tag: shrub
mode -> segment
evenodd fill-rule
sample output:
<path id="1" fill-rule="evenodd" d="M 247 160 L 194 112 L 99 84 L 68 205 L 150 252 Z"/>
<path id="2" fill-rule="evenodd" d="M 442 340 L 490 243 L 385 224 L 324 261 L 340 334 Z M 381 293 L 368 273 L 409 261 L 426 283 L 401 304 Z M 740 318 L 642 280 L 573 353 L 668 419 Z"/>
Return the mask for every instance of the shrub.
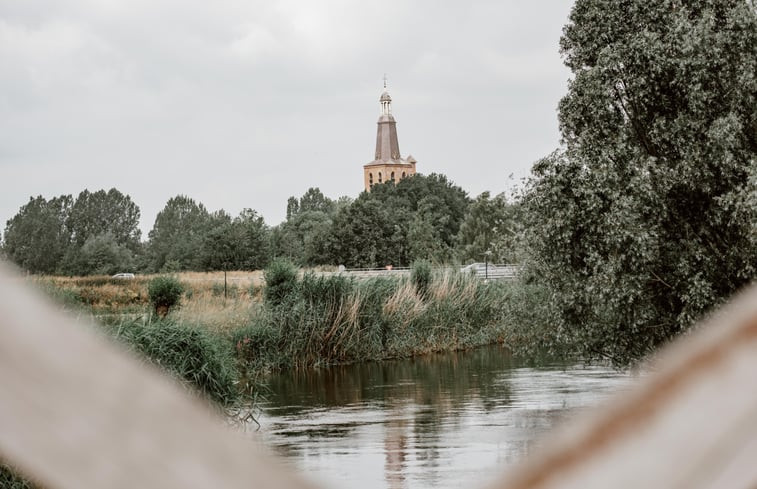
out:
<path id="1" fill-rule="evenodd" d="M 151 280 L 148 285 L 148 293 L 150 302 L 152 305 L 156 314 L 163 317 L 167 314 L 170 308 L 179 305 L 184 288 L 180 281 L 174 277 L 166 276 L 160 276 Z"/>
<path id="2" fill-rule="evenodd" d="M 278 306 L 290 301 L 294 296 L 297 290 L 297 280 L 298 272 L 296 267 L 290 261 L 277 259 L 273 261 L 269 267 L 265 270 L 264 275 L 266 285 L 264 293 L 265 302 L 273 306 Z"/>
<path id="3" fill-rule="evenodd" d="M 418 293 L 422 296 L 426 296 L 432 276 L 432 271 L 431 264 L 425 260 L 416 260 L 411 266 L 411 280 L 415 286 Z"/>

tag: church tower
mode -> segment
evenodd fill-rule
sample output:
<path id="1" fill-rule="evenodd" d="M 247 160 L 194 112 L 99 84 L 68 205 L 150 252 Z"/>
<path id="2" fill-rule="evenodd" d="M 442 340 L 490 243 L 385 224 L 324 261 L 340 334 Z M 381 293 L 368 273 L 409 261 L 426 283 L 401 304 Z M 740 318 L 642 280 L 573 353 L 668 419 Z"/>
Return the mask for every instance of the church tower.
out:
<path id="1" fill-rule="evenodd" d="M 416 160 L 410 155 L 405 159 L 401 158 L 398 142 L 396 126 L 396 122 L 391 112 L 391 98 L 387 90 L 385 77 L 384 82 L 384 90 L 380 98 L 380 111 L 377 134 L 375 155 L 375 159 L 364 166 L 364 186 L 366 191 L 370 191 L 372 185 L 390 181 L 395 183 L 400 180 L 416 173 Z"/>

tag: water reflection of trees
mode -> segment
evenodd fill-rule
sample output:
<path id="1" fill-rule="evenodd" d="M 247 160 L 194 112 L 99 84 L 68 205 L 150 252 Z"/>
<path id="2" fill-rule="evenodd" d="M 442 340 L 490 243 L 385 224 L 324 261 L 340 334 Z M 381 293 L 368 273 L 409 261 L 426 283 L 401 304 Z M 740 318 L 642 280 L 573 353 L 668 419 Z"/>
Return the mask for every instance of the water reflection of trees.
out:
<path id="1" fill-rule="evenodd" d="M 341 407 L 356 404 L 375 403 L 382 408 L 413 403 L 421 407 L 420 411 L 425 417 L 430 409 L 437 415 L 450 411 L 452 415 L 461 405 L 478 400 L 485 411 L 507 404 L 510 399 L 510 388 L 507 382 L 508 371 L 517 365 L 506 349 L 498 346 L 492 346 L 465 352 L 426 355 L 421 357 L 383 362 L 374 362 L 317 369 L 284 372 L 268 378 L 268 406 L 275 407 L 279 415 L 295 415 L 317 408 Z"/>
<path id="2" fill-rule="evenodd" d="M 302 419 L 317 411 L 326 411 L 347 408 L 354 405 L 373 406 L 384 415 L 381 422 L 384 426 L 385 479 L 389 487 L 404 487 L 407 461 L 411 450 L 413 462 L 429 469 L 429 474 L 434 473 L 440 459 L 440 451 L 446 449 L 443 434 L 458 426 L 461 417 L 468 406 L 475 405 L 476 410 L 486 412 L 509 405 L 511 401 L 511 388 L 508 380 L 510 370 L 518 365 L 507 350 L 497 345 L 465 352 L 438 354 L 386 362 L 375 362 L 302 371 L 290 371 L 269 377 L 268 409 L 287 419 Z M 335 423 L 326 425 L 301 427 L 290 435 L 297 436 L 345 437 L 359 427 L 362 423 Z M 278 446 L 287 451 L 295 447 Z"/>
<path id="3" fill-rule="evenodd" d="M 441 354 L 380 363 L 369 363 L 310 370 L 285 372 L 269 378 L 270 395 L 265 410 L 271 415 L 272 429 L 279 437 L 276 448 L 290 455 L 315 454 L 334 449 L 333 439 L 340 439 L 337 449 L 349 453 L 362 450 L 361 446 L 382 445 L 384 480 L 391 489 L 417 484 L 422 476 L 424 486 L 442 485 L 453 463 L 449 454 L 465 452 L 467 442 L 491 443 L 489 424 L 476 426 L 479 419 L 496 418 L 497 464 L 506 465 L 526 454 L 535 442 L 535 434 L 546 431 L 571 408 L 568 400 L 586 390 L 586 385 L 580 381 L 576 384 L 576 370 L 559 361 L 543 357 L 529 360 L 515 359 L 504 348 L 493 346 L 465 352 Z M 471 426 L 483 439 L 465 440 L 458 435 L 471 432 Z M 607 374 L 602 369 L 598 376 L 584 373 L 583 378 L 597 378 L 602 385 Z"/>

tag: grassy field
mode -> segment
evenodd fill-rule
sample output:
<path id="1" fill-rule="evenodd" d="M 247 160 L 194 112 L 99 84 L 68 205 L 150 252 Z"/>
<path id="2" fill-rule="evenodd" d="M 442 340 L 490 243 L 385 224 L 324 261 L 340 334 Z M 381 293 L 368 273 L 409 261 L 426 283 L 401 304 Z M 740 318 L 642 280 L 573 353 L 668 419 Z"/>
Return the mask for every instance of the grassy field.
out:
<path id="1" fill-rule="evenodd" d="M 262 299 L 263 275 L 261 271 L 227 271 L 226 297 L 224 293 L 224 272 L 187 272 L 172 274 L 184 285 L 185 291 L 181 307 L 171 315 L 178 322 L 198 323 L 214 331 L 228 331 L 244 325 Z M 99 318 L 114 316 L 118 318 L 141 316 L 149 313 L 148 282 L 159 275 L 139 275 L 133 279 L 116 279 L 106 276 L 68 277 L 32 277 L 32 281 L 47 293 L 67 306 L 85 308 Z"/>

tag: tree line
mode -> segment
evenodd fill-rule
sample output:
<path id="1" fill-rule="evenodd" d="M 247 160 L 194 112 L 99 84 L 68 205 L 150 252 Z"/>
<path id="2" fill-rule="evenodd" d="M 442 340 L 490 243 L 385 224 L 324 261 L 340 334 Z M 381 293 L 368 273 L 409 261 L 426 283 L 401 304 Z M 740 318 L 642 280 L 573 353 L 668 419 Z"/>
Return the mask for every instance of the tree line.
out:
<path id="1" fill-rule="evenodd" d="M 273 258 L 286 258 L 295 263 L 306 266 L 342 264 L 351 267 L 405 266 L 418 259 L 442 262 L 483 260 L 488 249 L 492 260 L 512 260 L 515 252 L 500 235 L 500 229 L 515 233 L 513 205 L 500 195 L 492 198 L 486 192 L 474 200 L 442 175 L 419 176 L 394 184 L 377 185 L 354 200 L 344 197 L 334 200 L 327 197 L 317 188 L 311 188 L 300 197 L 289 197 L 285 222 L 275 226 L 267 225 L 261 215 L 252 209 L 244 209 L 235 218 L 223 210 L 211 212 L 201 203 L 182 195 L 171 198 L 158 214 L 146 240 L 142 242 L 139 228 L 140 210 L 130 197 L 117 190 L 82 191 L 76 198 L 67 195 L 46 199 L 41 196 L 31 198 L 6 225 L 1 249 L 7 258 L 31 273 L 77 275 L 146 272 L 224 270 L 254 270 L 264 268 Z"/>

